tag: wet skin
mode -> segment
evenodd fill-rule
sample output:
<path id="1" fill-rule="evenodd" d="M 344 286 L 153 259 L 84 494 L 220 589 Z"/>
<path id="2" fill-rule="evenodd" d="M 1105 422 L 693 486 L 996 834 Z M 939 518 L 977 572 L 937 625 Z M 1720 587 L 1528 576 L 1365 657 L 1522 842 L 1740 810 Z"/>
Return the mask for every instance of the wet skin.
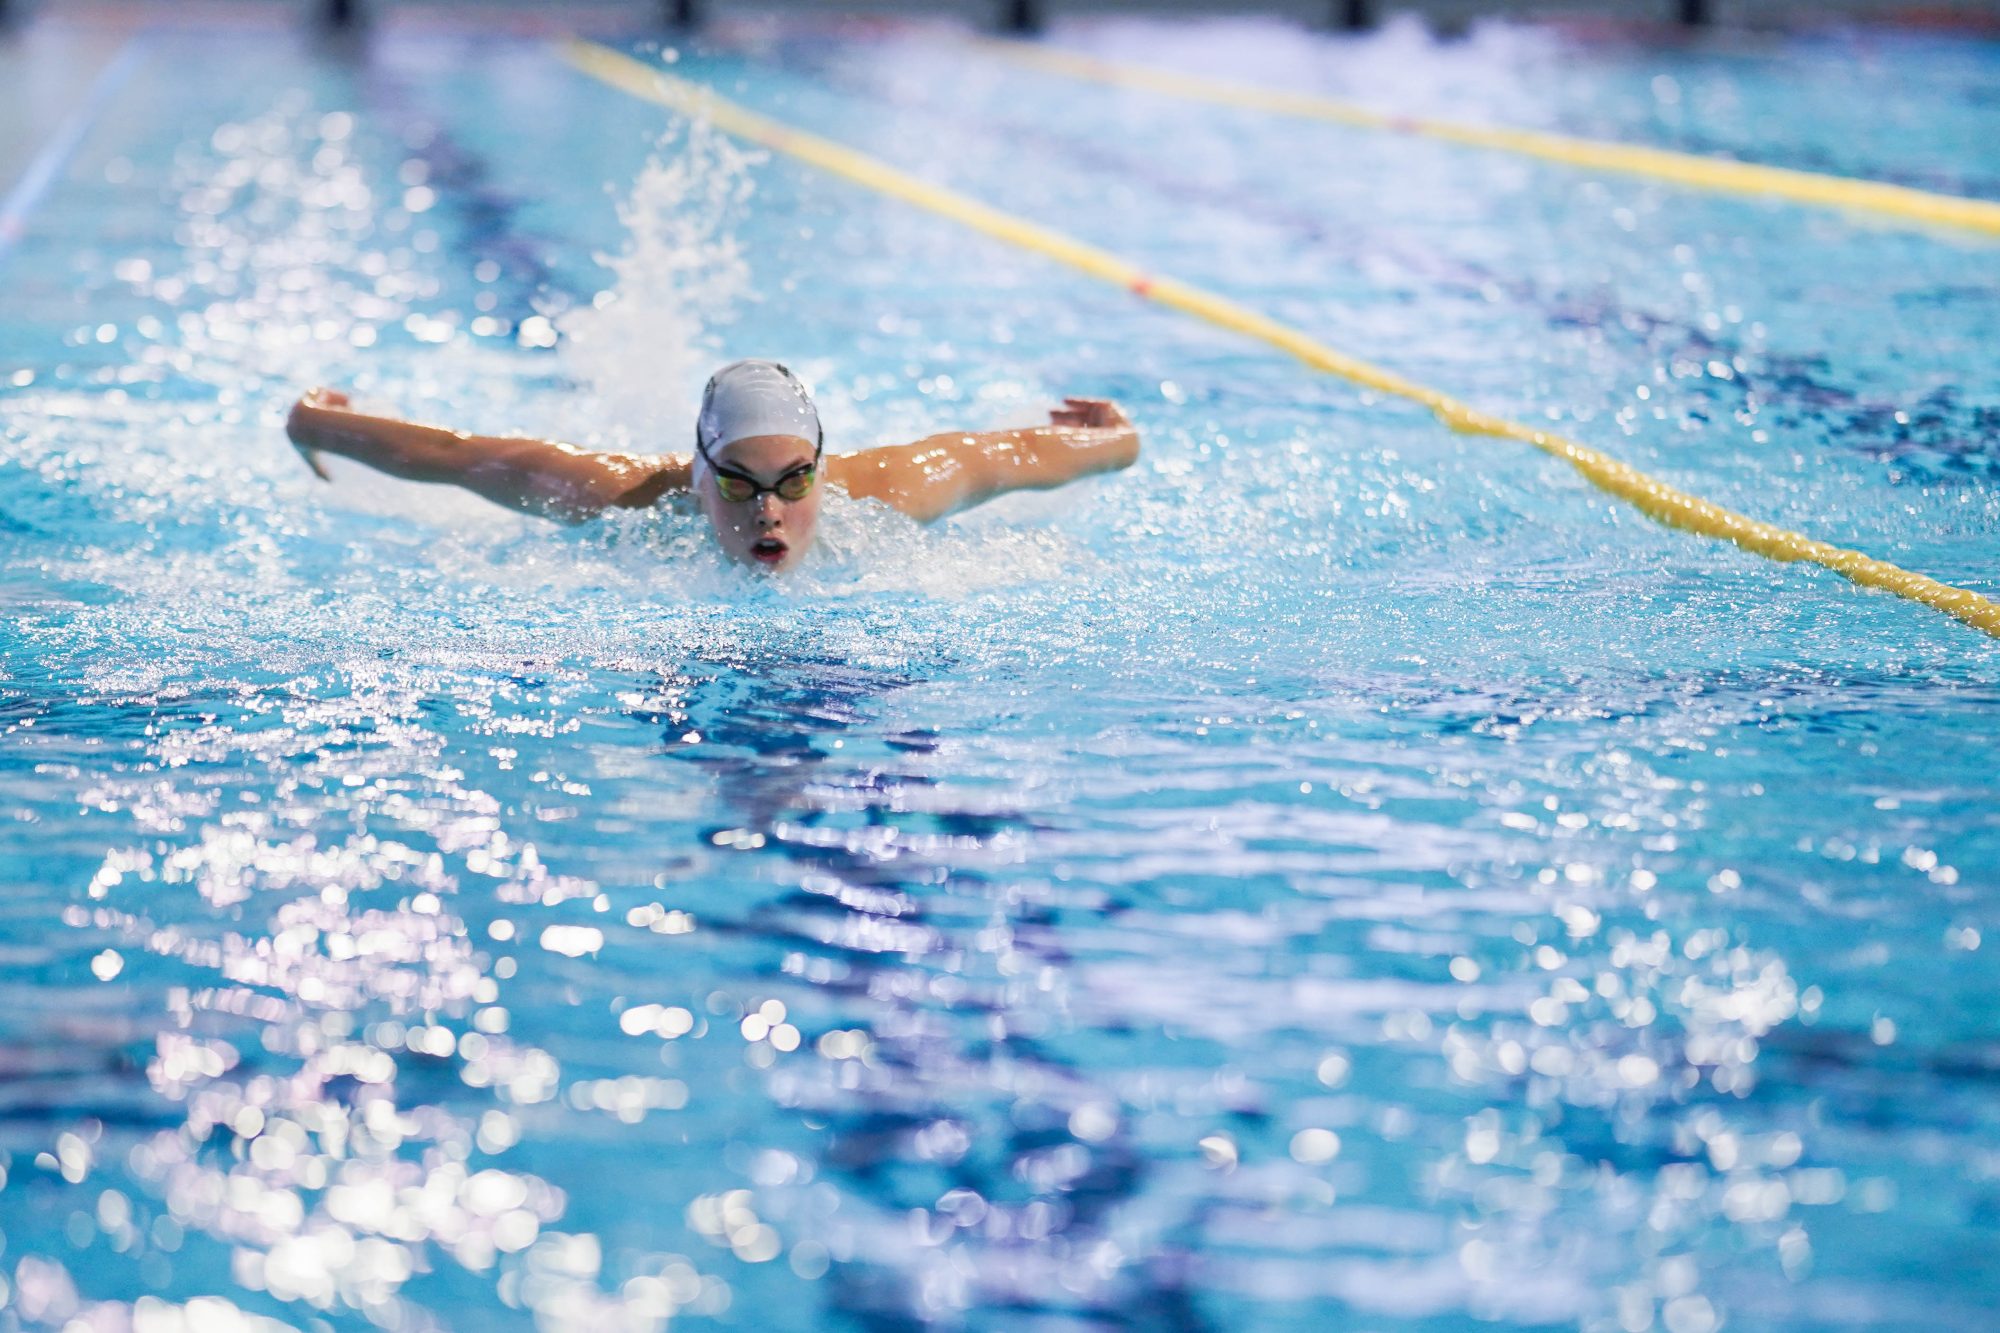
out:
<path id="1" fill-rule="evenodd" d="M 712 450 L 714 464 L 764 488 L 744 502 L 723 499 L 713 472 L 684 455 L 644 455 L 593 451 L 558 442 L 518 436 L 487 436 L 358 412 L 344 391 L 319 387 L 299 398 L 285 421 L 288 438 L 317 477 L 330 481 L 321 454 L 339 455 L 408 481 L 455 484 L 515 510 L 569 523 L 584 522 L 608 510 L 647 508 L 671 494 L 693 492 L 725 553 L 734 560 L 775 573 L 795 568 L 812 544 L 824 489 L 834 485 L 856 500 L 876 501 L 926 524 L 1011 490 L 1047 488 L 1131 465 L 1139 455 L 1139 433 L 1117 405 L 1103 399 L 1067 398 L 1044 425 L 980 432 L 949 432 L 902 445 L 876 446 L 857 453 L 819 458 L 815 483 L 800 499 L 788 501 L 768 489 L 815 459 L 814 443 L 798 435 L 776 434 L 741 438 Z"/>
<path id="2" fill-rule="evenodd" d="M 762 491 L 749 500 L 733 502 L 722 497 L 713 471 L 701 467 L 695 489 L 700 506 L 713 527 L 718 543 L 732 559 L 777 573 L 794 568 L 811 546 L 826 479 L 823 473 L 800 500 L 786 501 L 770 490 Z M 714 452 L 715 464 L 769 488 L 786 475 L 814 462 L 814 445 L 800 436 L 764 435 L 741 438 Z"/>

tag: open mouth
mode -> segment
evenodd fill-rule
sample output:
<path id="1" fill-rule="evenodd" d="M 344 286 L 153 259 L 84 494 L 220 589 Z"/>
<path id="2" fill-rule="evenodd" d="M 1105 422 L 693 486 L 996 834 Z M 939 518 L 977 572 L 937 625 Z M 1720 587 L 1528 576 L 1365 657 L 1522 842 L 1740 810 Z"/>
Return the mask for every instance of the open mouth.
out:
<path id="1" fill-rule="evenodd" d="M 753 559 L 763 564 L 774 565 L 782 561 L 788 551 L 788 545 L 780 539 L 766 537 L 758 540 L 752 545 L 750 552 Z"/>

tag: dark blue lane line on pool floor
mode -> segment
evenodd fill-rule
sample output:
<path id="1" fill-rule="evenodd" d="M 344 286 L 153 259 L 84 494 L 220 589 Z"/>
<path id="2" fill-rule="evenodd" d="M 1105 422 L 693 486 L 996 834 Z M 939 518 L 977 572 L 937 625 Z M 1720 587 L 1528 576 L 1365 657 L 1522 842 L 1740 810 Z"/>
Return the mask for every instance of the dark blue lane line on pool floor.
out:
<path id="1" fill-rule="evenodd" d="M 365 108 L 380 128 L 393 128 L 398 138 L 418 128 L 430 131 L 418 143 L 402 140 L 412 156 L 428 167 L 427 184 L 437 193 L 440 213 L 456 222 L 453 251 L 474 264 L 491 260 L 500 272 L 488 286 L 500 299 L 490 314 L 508 324 L 504 337 L 511 339 L 521 322 L 546 310 L 588 300 L 592 294 L 564 276 L 548 257 L 571 246 L 565 239 L 537 234 L 520 225 L 519 215 L 530 201 L 500 185 L 493 161 L 454 135 L 448 117 L 424 106 L 409 82 L 372 55 L 363 59 L 357 83 Z"/>
<path id="2" fill-rule="evenodd" d="M 520 224 L 520 215 L 531 201 L 500 184 L 493 160 L 455 136 L 448 115 L 425 106 L 407 79 L 389 70 L 380 59 L 369 59 L 357 81 L 368 113 L 401 133 L 421 127 L 428 132 L 417 142 L 403 141 L 410 154 L 428 168 L 427 183 L 439 200 L 432 213 L 451 220 L 450 253 L 463 257 L 468 273 L 484 261 L 495 265 L 497 277 L 481 286 L 499 299 L 487 314 L 504 324 L 492 339 L 513 345 L 522 323 L 533 316 L 554 314 L 590 299 L 593 292 L 564 274 L 551 257 L 575 246 L 571 241 L 534 232 Z M 547 352 L 550 346 L 523 349 Z"/>
<path id="3" fill-rule="evenodd" d="M 783 955 L 828 959 L 845 973 L 824 987 L 848 1004 L 869 1004 L 868 1028 L 891 1084 L 809 1101 L 798 1110 L 824 1123 L 823 1168 L 856 1197 L 894 1214 L 926 1209 L 953 1190 L 972 1190 L 990 1209 L 1021 1212 L 1018 1183 L 1040 1157 L 1075 1140 L 1059 1097 L 1119 1104 L 1122 1099 L 1072 1059 L 1010 1025 L 990 1036 L 1011 1010 L 973 980 L 951 1014 L 928 1008 L 919 993 L 890 983 L 910 968 L 903 952 L 869 951 L 813 926 L 860 916 L 901 933 L 920 928 L 934 936 L 933 954 L 963 948 L 967 922 L 936 921 L 925 905 L 943 892 L 927 855 L 882 858 L 863 850 L 773 836 L 764 853 L 789 863 L 779 880 L 800 886 L 753 909 L 740 923 L 704 922 L 708 929 L 778 948 Z M 663 754 L 709 771 L 721 806 L 748 827 L 821 827 L 829 816 L 861 817 L 866 824 L 989 840 L 1002 831 L 1039 831 L 1031 816 L 910 806 L 908 791 L 933 785 L 920 771 L 870 766 L 859 769 L 830 740 L 866 735 L 877 700 L 926 682 L 926 673 L 861 671 L 842 660 L 805 658 L 776 663 L 709 662 L 692 682 L 650 678 L 641 692 L 662 702 L 633 716 L 663 729 Z M 1054 1271 L 1053 1246 L 1082 1250 L 1115 1236 L 1122 1210 L 1168 1203 L 1152 1190 L 1150 1156 L 1124 1130 L 1092 1145 L 1090 1168 L 1060 1193 L 1061 1224 L 1041 1241 L 1016 1240 L 1023 1263 L 991 1276 L 981 1302 L 1051 1317 L 1086 1315 L 1099 1327 L 1203 1331 L 1213 1326 L 1196 1308 L 1188 1275 L 1169 1262 L 1122 1272 L 1101 1291 L 1078 1293 L 1008 1282 Z M 905 1328 L 920 1310 L 917 1276 L 869 1252 L 833 1265 L 829 1304 L 866 1328 Z M 1008 909 L 1017 948 L 1043 965 L 1065 971 L 1072 962 L 1050 910 L 1030 903 Z M 917 1147 L 925 1130 L 946 1121 L 962 1128 L 973 1147 L 950 1162 L 927 1160 Z M 828 879 L 899 909 L 887 915 L 803 886 Z M 1015 1100 L 1007 1085 L 1023 1069 L 1035 1071 L 1052 1096 Z M 903 732 L 891 748 L 920 755 L 936 742 Z M 959 895 L 984 876 L 960 870 L 954 880 Z M 831 805 L 810 799 L 815 785 L 840 793 Z M 676 743 L 690 726 L 704 738 L 697 748 Z"/>

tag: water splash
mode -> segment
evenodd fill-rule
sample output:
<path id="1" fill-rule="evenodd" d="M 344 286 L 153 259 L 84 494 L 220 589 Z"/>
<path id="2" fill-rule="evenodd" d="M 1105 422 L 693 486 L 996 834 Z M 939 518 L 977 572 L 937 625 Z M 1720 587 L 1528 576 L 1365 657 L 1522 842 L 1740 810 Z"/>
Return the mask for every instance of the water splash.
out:
<path id="1" fill-rule="evenodd" d="M 563 366 L 590 393 L 585 408 L 626 446 L 653 452 L 682 447 L 696 411 L 698 388 L 717 356 L 718 331 L 750 291 L 751 271 L 735 228 L 754 190 L 750 169 L 760 159 L 739 149 L 705 123 L 696 122 L 669 131 L 617 210 L 627 236 L 621 252 L 596 257 L 614 276 L 614 282 L 588 306 L 567 312 L 556 322 L 564 340 Z"/>

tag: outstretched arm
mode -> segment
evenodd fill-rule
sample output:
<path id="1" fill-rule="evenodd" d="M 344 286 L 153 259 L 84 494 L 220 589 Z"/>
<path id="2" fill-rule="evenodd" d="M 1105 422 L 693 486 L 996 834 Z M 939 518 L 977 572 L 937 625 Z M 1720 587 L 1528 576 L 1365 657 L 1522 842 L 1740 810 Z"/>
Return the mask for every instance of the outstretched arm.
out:
<path id="1" fill-rule="evenodd" d="M 1064 407 L 1050 412 L 1050 425 L 1005 431 L 941 434 L 907 445 L 878 448 L 829 460 L 829 478 L 857 498 L 877 499 L 925 523 L 1016 489 L 1050 489 L 1083 476 L 1125 468 L 1138 458 L 1140 436 L 1120 408 L 1107 400 L 1066 398 Z"/>
<path id="2" fill-rule="evenodd" d="M 349 457 L 393 476 L 419 481 L 452 483 L 519 511 L 571 522 L 581 521 L 612 507 L 643 507 L 670 490 L 687 489 L 690 463 L 687 459 L 587 452 L 568 445 L 526 438 L 478 436 L 352 411 L 348 395 L 337 390 L 315 389 L 297 401 L 287 420 L 287 435 L 317 476 L 329 479 L 317 456 L 323 452 Z"/>

